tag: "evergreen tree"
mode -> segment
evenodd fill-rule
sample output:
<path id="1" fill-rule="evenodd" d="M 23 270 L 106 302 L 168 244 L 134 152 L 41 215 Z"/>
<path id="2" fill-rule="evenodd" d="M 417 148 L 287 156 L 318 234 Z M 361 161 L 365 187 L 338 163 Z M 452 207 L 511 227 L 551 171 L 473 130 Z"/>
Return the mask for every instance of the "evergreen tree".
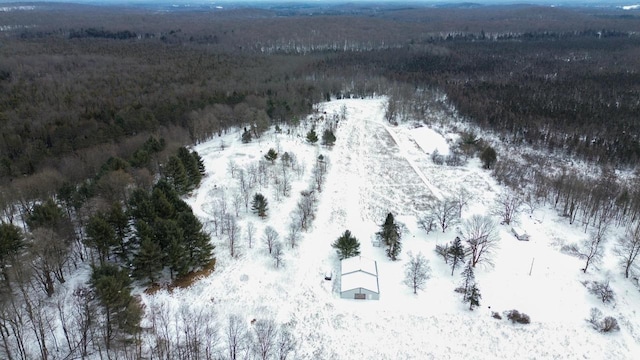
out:
<path id="1" fill-rule="evenodd" d="M 211 261 L 213 254 L 213 246 L 210 241 L 210 237 L 202 230 L 202 224 L 196 216 L 190 211 L 184 211 L 179 214 L 177 218 L 178 226 L 183 230 L 183 235 L 184 245 L 188 254 L 189 262 L 196 267 L 203 266 Z"/>
<path id="2" fill-rule="evenodd" d="M 154 185 L 154 190 L 158 189 L 163 193 L 166 198 L 172 205 L 175 211 L 172 217 L 170 218 L 174 218 L 177 213 L 184 211 L 191 210 L 191 208 L 185 201 L 181 199 L 179 194 L 168 182 L 161 180 Z"/>
<path id="3" fill-rule="evenodd" d="M 464 302 L 468 301 L 468 298 L 470 294 L 471 290 L 475 283 L 475 278 L 474 269 L 472 265 L 471 261 L 467 263 L 467 264 L 464 270 L 461 275 L 462 275 L 463 280 L 461 288 L 463 295 L 463 300 Z"/>
<path id="4" fill-rule="evenodd" d="M 313 128 L 307 133 L 306 138 L 309 143 L 314 144 L 318 141 L 318 137 L 315 131 L 315 128 Z"/>
<path id="5" fill-rule="evenodd" d="M 166 196 L 164 192 L 158 188 L 154 188 L 152 195 L 152 200 L 154 215 L 163 219 L 170 219 L 174 217 L 176 213 L 175 209 L 173 205 Z"/>
<path id="6" fill-rule="evenodd" d="M 252 141 L 252 136 L 251 131 L 249 131 L 245 128 L 243 133 L 242 134 L 241 139 L 243 143 L 248 143 Z"/>
<path id="7" fill-rule="evenodd" d="M 487 146 L 482 152 L 480 155 L 480 160 L 482 161 L 484 169 L 490 169 L 495 163 L 497 159 L 497 155 L 496 150 L 489 146 Z"/>
<path id="8" fill-rule="evenodd" d="M 273 164 L 277 158 L 278 157 L 278 153 L 272 148 L 270 148 L 267 153 L 264 157 Z"/>
<path id="9" fill-rule="evenodd" d="M 27 217 L 26 221 L 28 226 L 32 230 L 39 227 L 45 227 L 53 229 L 57 229 L 64 222 L 65 214 L 63 210 L 50 198 L 41 204 L 38 204 L 34 206 L 31 212 Z"/>
<path id="10" fill-rule="evenodd" d="M 182 163 L 187 175 L 188 181 L 187 191 L 192 190 L 197 187 L 200 183 L 202 178 L 196 158 L 184 147 L 180 147 L 177 152 L 177 156 Z"/>
<path id="11" fill-rule="evenodd" d="M 172 280 L 177 273 L 177 277 L 182 277 L 186 275 L 189 271 L 192 264 L 189 261 L 188 251 L 185 247 L 180 238 L 173 238 L 169 240 L 169 245 L 167 249 L 167 259 L 170 272 Z"/>
<path id="12" fill-rule="evenodd" d="M 335 144 L 336 138 L 332 130 L 328 129 L 325 129 L 322 136 L 322 144 L 327 146 L 331 146 Z"/>
<path id="13" fill-rule="evenodd" d="M 451 276 L 453 276 L 455 270 L 460 263 L 464 262 L 465 254 L 465 250 L 460 238 L 456 237 L 452 245 L 448 249 L 448 257 L 451 261 L 450 263 L 452 270 Z"/>
<path id="14" fill-rule="evenodd" d="M 199 174 L 200 172 L 201 177 L 204 177 L 206 173 L 206 171 L 203 159 L 200 156 L 196 151 L 192 151 L 191 154 L 196 161 L 198 168 Z"/>
<path id="15" fill-rule="evenodd" d="M 112 248 L 118 245 L 115 232 L 112 226 L 106 221 L 107 217 L 100 213 L 99 213 L 90 217 L 90 218 L 86 226 L 86 231 L 87 237 L 86 241 L 88 246 L 96 250 L 99 258 L 100 264 L 104 264 L 109 257 Z"/>
<path id="16" fill-rule="evenodd" d="M 166 164 L 165 164 L 163 173 L 165 181 L 179 194 L 185 194 L 189 189 L 189 182 L 185 168 L 183 164 L 177 156 L 170 156 Z"/>
<path id="17" fill-rule="evenodd" d="M 331 246 L 335 248 L 340 260 L 360 255 L 360 249 L 359 251 L 360 243 L 356 238 L 352 236 L 350 231 L 346 230 L 343 235 L 338 238 Z"/>
<path id="18" fill-rule="evenodd" d="M 117 203 L 112 205 L 112 207 L 108 215 L 107 220 L 114 230 L 115 235 L 118 246 L 117 255 L 126 262 L 128 261 L 130 253 L 127 243 L 129 239 L 130 230 L 128 217 L 123 210 L 121 204 Z"/>
<path id="19" fill-rule="evenodd" d="M 9 281 L 8 274 L 4 271 L 4 267 L 8 262 L 8 260 L 15 256 L 25 246 L 23 234 L 17 226 L 8 223 L 0 222 L 0 272 L 3 273 L 5 280 Z"/>
<path id="20" fill-rule="evenodd" d="M 392 213 L 388 213 L 384 222 L 381 227 L 381 231 L 378 232 L 377 235 L 384 243 L 387 247 L 386 253 L 388 257 L 395 261 L 401 250 L 401 244 L 400 240 L 401 236 L 399 225 L 395 223 L 394 217 Z"/>
<path id="21" fill-rule="evenodd" d="M 113 341 L 119 338 L 123 335 L 129 335 L 134 334 L 140 330 L 139 326 L 143 311 L 131 295 L 130 280 L 126 271 L 122 270 L 111 264 L 104 264 L 92 269 L 90 284 L 103 311 L 104 316 L 105 336 L 106 347 L 110 348 Z"/>
<path id="22" fill-rule="evenodd" d="M 129 199 L 127 206 L 127 212 L 130 217 L 135 220 L 143 221 L 147 223 L 151 223 L 156 216 L 154 206 L 151 198 L 149 195 L 148 191 L 138 188 L 133 191 Z"/>
<path id="23" fill-rule="evenodd" d="M 177 224 L 175 220 L 167 219 L 156 218 L 153 224 L 152 231 L 153 229 L 153 236 L 154 242 L 158 243 L 160 246 L 166 259 L 170 250 L 168 249 L 170 244 L 174 239 L 180 243 L 182 242 L 183 233 Z"/>
<path id="24" fill-rule="evenodd" d="M 477 284 L 474 283 L 469 291 L 469 295 L 467 296 L 467 300 L 470 304 L 470 310 L 473 310 L 473 308 L 479 306 L 481 297 L 480 291 L 477 287 Z"/>
<path id="25" fill-rule="evenodd" d="M 150 237 L 145 236 L 139 241 L 140 245 L 138 252 L 134 255 L 132 263 L 133 265 L 133 269 L 132 276 L 138 280 L 148 280 L 149 283 L 154 283 L 159 275 L 163 268 L 163 255 L 162 250 L 159 244 L 153 241 L 154 240 Z"/>
<path id="26" fill-rule="evenodd" d="M 259 217 L 264 218 L 267 216 L 268 204 L 267 200 L 262 194 L 258 193 L 257 192 L 254 196 L 252 203 L 252 210 L 253 212 L 258 214 Z"/>

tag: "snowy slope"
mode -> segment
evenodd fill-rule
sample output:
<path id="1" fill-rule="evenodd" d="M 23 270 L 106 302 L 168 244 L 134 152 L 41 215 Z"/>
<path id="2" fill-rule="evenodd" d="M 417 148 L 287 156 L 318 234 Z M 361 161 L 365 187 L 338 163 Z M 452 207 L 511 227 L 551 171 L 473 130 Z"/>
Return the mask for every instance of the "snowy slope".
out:
<path id="1" fill-rule="evenodd" d="M 465 167 L 455 168 L 431 164 L 429 153 L 436 149 L 443 154 L 448 152 L 447 143 L 441 135 L 429 128 L 391 127 L 383 121 L 385 98 L 337 100 L 321 104 L 314 118 L 320 128 L 326 120 L 346 107 L 346 119 L 339 121 L 336 132 L 337 142 L 332 149 L 303 142 L 307 128 L 284 129 L 282 134 L 270 133 L 250 144 L 241 144 L 239 130 L 196 146 L 205 163 L 208 173 L 201 186 L 187 201 L 211 231 L 213 215 L 222 198 L 235 194 L 237 182 L 227 171 L 231 159 L 240 168 L 256 162 L 271 148 L 294 153 L 299 161 L 306 163 L 305 173 L 295 179 L 290 197 L 275 201 L 272 187 L 257 189 L 269 199 L 269 216 L 264 221 L 242 209 L 238 218 L 242 229 L 240 257 L 230 258 L 225 238 L 215 238 L 217 271 L 187 289 L 142 296 L 149 308 L 163 303 L 176 311 L 182 306 L 206 307 L 214 310 L 222 328 L 228 314 L 239 314 L 247 319 L 268 318 L 291 325 L 298 342 L 297 359 L 350 359 L 355 358 L 400 359 L 605 359 L 631 359 L 640 352 L 640 317 L 634 310 L 640 302 L 638 291 L 621 277 L 611 260 L 599 272 L 581 273 L 582 262 L 559 252 L 560 243 L 580 240 L 585 235 L 580 227 L 570 226 L 550 209 L 540 209 L 522 216 L 521 224 L 531 236 L 531 242 L 519 242 L 501 225 L 501 246 L 494 258 L 495 267 L 477 269 L 476 275 L 482 295 L 481 307 L 470 312 L 454 290 L 460 283 L 460 275 L 450 276 L 450 269 L 433 252 L 435 245 L 454 240 L 456 229 L 428 234 L 417 227 L 416 218 L 430 202 L 450 196 L 463 187 L 473 195 L 471 206 L 463 212 L 463 217 L 487 212 L 487 208 L 501 188 L 474 159 Z M 328 266 L 338 275 L 339 261 L 330 244 L 348 228 L 360 240 L 362 255 L 377 259 L 381 296 L 379 301 L 342 300 L 337 292 L 339 277 L 327 282 L 322 276 Z M 320 153 L 329 158 L 329 171 L 312 228 L 304 234 L 297 248 L 286 247 L 285 267 L 276 269 L 261 240 L 264 227 L 271 225 L 284 237 L 300 192 L 309 186 L 312 164 Z M 406 225 L 400 261 L 389 261 L 381 248 L 374 248 L 369 241 L 390 210 Z M 403 267 L 408 251 L 423 253 L 431 261 L 432 275 L 425 290 L 416 295 L 403 283 Z M 615 306 L 598 304 L 579 281 L 587 279 L 601 279 L 607 271 L 619 298 Z M 604 335 L 592 330 L 585 320 L 595 305 L 621 322 L 621 332 Z M 489 307 L 494 311 L 517 309 L 531 316 L 531 325 L 517 325 L 491 318 Z M 249 221 L 257 227 L 253 248 L 248 248 L 245 233 Z"/>

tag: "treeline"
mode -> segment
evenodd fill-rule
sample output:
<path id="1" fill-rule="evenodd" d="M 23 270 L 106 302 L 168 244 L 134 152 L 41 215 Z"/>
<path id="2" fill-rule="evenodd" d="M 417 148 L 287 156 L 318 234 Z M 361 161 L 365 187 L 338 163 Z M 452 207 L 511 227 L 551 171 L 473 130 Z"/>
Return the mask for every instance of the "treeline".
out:
<path id="1" fill-rule="evenodd" d="M 400 49 L 331 55 L 318 62 L 318 71 L 343 74 L 349 72 L 360 73 L 368 71 L 400 84 L 410 84 L 415 87 L 441 89 L 460 115 L 483 128 L 500 134 L 503 141 L 513 144 L 525 144 L 598 163 L 619 166 L 633 166 L 640 157 L 640 146 L 636 116 L 640 106 L 636 100 L 640 93 L 638 82 L 639 63 L 636 54 L 640 46 L 640 37 L 597 37 L 590 31 L 552 39 L 532 36 L 514 41 L 503 41 L 468 39 L 435 39 L 422 46 L 417 45 Z"/>
<path id="2" fill-rule="evenodd" d="M 137 38 L 138 36 L 136 33 L 128 30 L 120 31 L 116 32 L 102 29 L 90 28 L 86 28 L 88 29 L 72 30 L 69 33 L 69 39 L 80 38 L 98 38 L 113 39 L 124 40 L 128 39 Z"/>

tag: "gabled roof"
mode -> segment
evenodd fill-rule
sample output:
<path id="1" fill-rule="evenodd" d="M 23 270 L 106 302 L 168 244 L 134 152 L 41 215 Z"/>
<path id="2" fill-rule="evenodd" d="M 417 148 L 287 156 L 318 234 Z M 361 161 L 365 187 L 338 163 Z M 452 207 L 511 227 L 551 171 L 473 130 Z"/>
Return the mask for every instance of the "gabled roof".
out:
<path id="1" fill-rule="evenodd" d="M 374 260 L 360 257 L 352 257 L 341 261 L 341 292 L 362 288 L 375 293 L 379 293 L 379 288 L 377 274 L 377 265 Z"/>
<path id="2" fill-rule="evenodd" d="M 341 260 L 341 271 L 342 275 L 358 271 L 362 271 L 368 273 L 377 277 L 377 266 L 375 261 L 371 259 L 360 256 L 359 256 L 349 258 Z"/>

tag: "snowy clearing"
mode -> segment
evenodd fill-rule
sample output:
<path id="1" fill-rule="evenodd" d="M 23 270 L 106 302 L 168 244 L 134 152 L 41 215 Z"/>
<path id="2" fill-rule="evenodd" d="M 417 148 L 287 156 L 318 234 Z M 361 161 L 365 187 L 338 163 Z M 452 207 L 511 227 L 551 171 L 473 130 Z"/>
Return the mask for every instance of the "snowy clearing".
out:
<path id="1" fill-rule="evenodd" d="M 148 307 L 164 303 L 176 311 L 182 306 L 212 308 L 223 330 L 228 315 L 237 314 L 247 319 L 266 318 L 290 325 L 299 345 L 294 359 L 350 359 L 355 357 L 385 359 L 605 359 L 631 359 L 640 352 L 640 316 L 635 311 L 640 295 L 632 284 L 620 276 L 614 259 L 609 259 L 600 269 L 581 274 L 582 261 L 559 252 L 559 241 L 576 241 L 586 236 L 580 226 L 571 226 L 551 209 L 538 209 L 531 216 L 523 214 L 520 223 L 531 237 L 529 242 L 517 241 L 507 225 L 500 226 L 500 247 L 494 257 L 495 267 L 478 267 L 476 276 L 482 295 L 481 306 L 472 312 L 454 290 L 460 283 L 459 270 L 452 278 L 450 269 L 434 252 L 435 245 L 452 241 L 456 235 L 456 228 L 427 234 L 417 226 L 417 216 L 432 202 L 452 195 L 463 188 L 473 195 L 471 206 L 463 211 L 463 218 L 486 212 L 494 197 L 502 190 L 475 159 L 463 167 L 434 166 L 428 155 L 436 149 L 442 154 L 448 154 L 448 142 L 429 127 L 411 128 L 407 125 L 389 126 L 383 119 L 385 98 L 335 100 L 319 105 L 320 114 L 327 113 L 316 125 L 320 128 L 328 118 L 346 108 L 346 119 L 339 121 L 335 132 L 337 140 L 332 149 L 305 143 L 304 137 L 309 128 L 286 129 L 280 134 L 271 132 L 249 144 L 240 143 L 240 129 L 194 147 L 204 160 L 208 174 L 200 187 L 187 200 L 211 232 L 215 210 L 223 199 L 229 199 L 236 193 L 237 183 L 228 170 L 231 161 L 241 169 L 260 160 L 269 148 L 295 154 L 298 162 L 307 164 L 300 176 L 293 176 L 291 195 L 277 200 L 272 185 L 257 189 L 269 199 L 269 216 L 263 220 L 242 208 L 237 218 L 242 230 L 240 256 L 230 258 L 226 238 L 215 238 L 217 265 L 215 272 L 186 289 L 141 296 Z M 308 188 L 312 165 L 320 153 L 328 159 L 328 175 L 319 199 L 315 220 L 294 249 L 285 244 L 284 267 L 276 268 L 261 239 L 265 226 L 273 226 L 283 239 L 301 190 Z M 380 301 L 341 300 L 339 293 L 339 260 L 331 244 L 348 228 L 360 242 L 362 255 L 378 261 Z M 382 248 L 373 247 L 370 241 L 389 211 L 406 226 L 399 262 L 389 261 Z M 403 282 L 405 262 L 409 251 L 424 254 L 430 261 L 433 276 L 416 296 Z M 582 280 L 602 279 L 605 273 L 609 276 L 618 297 L 615 305 L 603 305 L 581 284 Z M 586 321 L 591 307 L 599 307 L 605 314 L 617 317 L 622 327 L 619 333 L 599 334 Z M 491 318 L 491 311 L 501 312 L 516 309 L 531 316 L 531 325 L 522 325 Z M 256 226 L 253 246 L 249 248 L 245 234 L 249 221 Z M 332 268 L 334 276 L 330 282 L 323 279 L 326 268 Z"/>

